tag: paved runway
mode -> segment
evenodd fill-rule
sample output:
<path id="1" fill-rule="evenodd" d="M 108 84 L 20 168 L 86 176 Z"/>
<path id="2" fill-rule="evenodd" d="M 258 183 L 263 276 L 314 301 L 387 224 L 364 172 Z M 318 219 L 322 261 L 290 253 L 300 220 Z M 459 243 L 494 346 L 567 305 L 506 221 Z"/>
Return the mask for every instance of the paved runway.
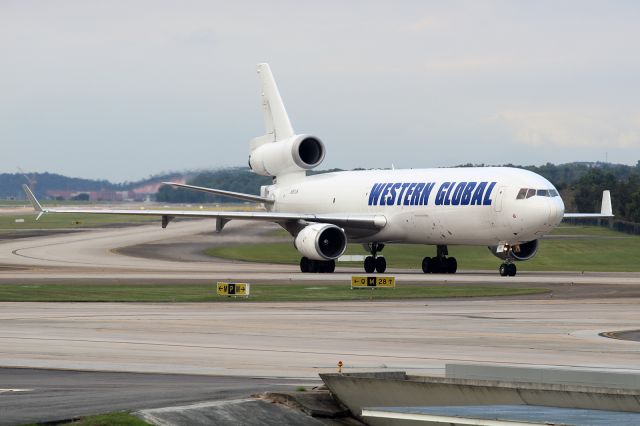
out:
<path id="1" fill-rule="evenodd" d="M 0 303 L 0 364 L 7 366 L 96 370 L 305 378 L 315 378 L 319 372 L 334 371 L 337 362 L 342 359 L 348 371 L 373 370 L 404 370 L 416 374 L 442 373 L 446 362 L 475 362 L 497 364 L 537 365 L 640 370 L 640 343 L 600 337 L 602 330 L 640 329 L 639 299 L 617 299 L 606 300 L 491 300 L 292 303 L 139 304 L 83 303 Z"/>

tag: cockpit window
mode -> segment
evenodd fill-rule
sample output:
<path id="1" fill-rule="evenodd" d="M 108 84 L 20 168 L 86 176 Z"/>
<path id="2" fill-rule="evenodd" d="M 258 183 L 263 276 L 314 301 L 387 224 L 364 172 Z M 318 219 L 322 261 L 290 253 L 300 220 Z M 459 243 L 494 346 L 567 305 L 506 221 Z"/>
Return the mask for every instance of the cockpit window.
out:
<path id="1" fill-rule="evenodd" d="M 557 197 L 559 196 L 558 192 L 554 189 L 539 189 L 525 188 L 521 188 L 518 193 L 516 199 L 526 199 L 530 198 L 534 196 L 551 197 Z"/>

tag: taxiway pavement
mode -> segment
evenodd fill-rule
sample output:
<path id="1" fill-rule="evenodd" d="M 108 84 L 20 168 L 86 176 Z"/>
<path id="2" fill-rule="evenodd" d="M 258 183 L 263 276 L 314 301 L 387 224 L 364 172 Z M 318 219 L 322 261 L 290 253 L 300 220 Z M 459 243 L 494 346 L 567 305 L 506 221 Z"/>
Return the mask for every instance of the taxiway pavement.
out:
<path id="1" fill-rule="evenodd" d="M 138 409 L 163 407 L 175 404 L 185 404 L 199 401 L 240 398 L 258 392 L 280 390 L 291 391 L 302 385 L 308 387 L 319 384 L 320 380 L 303 382 L 290 380 L 241 377 L 201 376 L 160 374 L 145 374 L 0 368 L 0 425 L 11 425 L 58 421 L 99 413 Z"/>

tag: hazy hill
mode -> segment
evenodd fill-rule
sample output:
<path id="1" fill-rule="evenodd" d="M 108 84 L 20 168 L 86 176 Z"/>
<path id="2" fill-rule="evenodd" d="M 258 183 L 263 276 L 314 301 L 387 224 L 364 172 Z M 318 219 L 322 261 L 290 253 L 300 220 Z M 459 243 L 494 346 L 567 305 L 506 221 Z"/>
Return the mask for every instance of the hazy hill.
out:
<path id="1" fill-rule="evenodd" d="M 178 177 L 182 177 L 186 174 L 197 174 L 196 172 L 182 173 L 173 173 L 161 174 L 137 181 L 120 183 L 113 183 L 107 180 L 97 180 L 69 177 L 58 174 L 44 172 L 46 173 L 31 173 L 26 176 L 20 173 L 0 173 L 0 199 L 24 199 L 25 197 L 21 186 L 30 180 L 35 181 L 35 192 L 38 197 L 46 200 L 46 193 L 51 190 L 66 191 L 101 191 L 105 190 L 116 191 L 120 191 L 131 190 L 154 182 L 172 180 Z"/>

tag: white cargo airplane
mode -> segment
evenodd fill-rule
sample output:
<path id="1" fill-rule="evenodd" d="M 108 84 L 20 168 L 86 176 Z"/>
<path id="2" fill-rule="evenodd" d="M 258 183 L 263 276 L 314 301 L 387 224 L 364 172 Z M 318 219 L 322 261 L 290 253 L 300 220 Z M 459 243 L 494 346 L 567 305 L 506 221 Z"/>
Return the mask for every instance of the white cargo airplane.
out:
<path id="1" fill-rule="evenodd" d="M 42 207 L 25 184 L 24 189 L 39 216 L 45 213 L 83 213 L 161 216 L 163 229 L 176 217 L 217 217 L 217 230 L 221 231 L 228 221 L 237 219 L 271 221 L 279 224 L 293 236 L 295 246 L 302 256 L 300 266 L 301 272 L 334 272 L 336 260 L 344 253 L 348 242 L 362 243 L 371 254 L 364 259 L 364 271 L 383 273 L 386 269 L 386 259 L 378 255 L 386 244 L 401 243 L 437 245 L 436 257 L 424 257 L 421 267 L 425 273 L 456 273 L 457 259 L 448 256 L 448 245 L 473 245 L 488 246 L 492 253 L 504 261 L 498 270 L 502 276 L 516 276 L 516 265 L 512 262 L 531 259 L 537 252 L 539 238 L 548 233 L 566 217 L 613 217 L 609 191 L 604 191 L 600 214 L 565 214 L 563 201 L 552 184 L 540 175 L 521 169 L 501 167 L 347 171 L 307 176 L 305 172 L 321 164 L 325 156 L 325 146 L 318 137 L 294 132 L 268 64 L 258 64 L 257 70 L 262 82 L 262 105 L 267 134 L 250 141 L 249 165 L 256 174 L 273 177 L 273 184 L 262 187 L 260 196 L 174 183 L 166 184 L 264 204 L 265 212 L 230 212 L 151 210 L 50 209 Z"/>

